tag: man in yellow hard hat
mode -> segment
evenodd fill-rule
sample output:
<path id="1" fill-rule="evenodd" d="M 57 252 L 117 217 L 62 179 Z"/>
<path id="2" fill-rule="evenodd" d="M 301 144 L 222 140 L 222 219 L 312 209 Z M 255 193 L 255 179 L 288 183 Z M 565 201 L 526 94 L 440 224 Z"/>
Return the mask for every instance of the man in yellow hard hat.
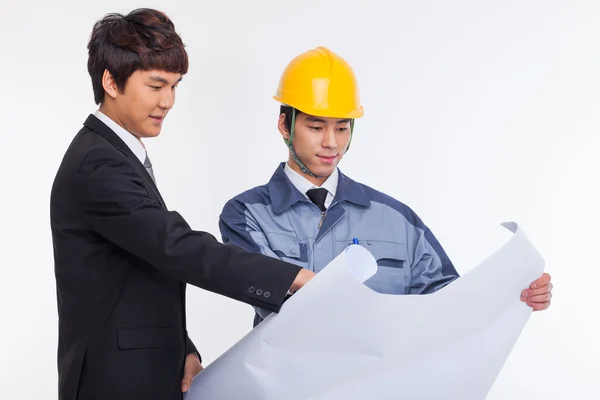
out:
<path id="1" fill-rule="evenodd" d="M 226 203 L 221 214 L 219 224 L 223 242 L 293 263 L 318 273 L 350 244 L 358 242 L 369 250 L 377 260 L 378 272 L 364 283 L 377 292 L 391 294 L 422 294 L 435 292 L 459 276 L 452 263 L 431 231 L 408 206 L 365 185 L 356 182 L 341 173 L 337 167 L 349 147 L 353 133 L 355 119 L 363 116 L 357 82 L 351 66 L 342 58 L 327 48 L 320 47 L 303 53 L 293 59 L 283 72 L 275 98 L 281 104 L 278 129 L 289 149 L 289 160 L 280 165 L 266 185 L 256 187 L 238 195 Z M 552 287 L 549 274 L 545 274 L 522 292 L 521 299 L 535 310 L 543 310 L 549 307 Z M 256 307 L 255 326 L 270 313 L 266 310 Z"/>

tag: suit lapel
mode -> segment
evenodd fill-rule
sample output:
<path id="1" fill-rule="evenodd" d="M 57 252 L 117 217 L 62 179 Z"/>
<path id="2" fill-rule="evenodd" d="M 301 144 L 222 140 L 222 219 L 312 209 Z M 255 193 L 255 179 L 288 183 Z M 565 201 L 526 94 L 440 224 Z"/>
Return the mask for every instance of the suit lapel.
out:
<path id="1" fill-rule="evenodd" d="M 120 139 L 118 135 L 114 132 L 94 115 L 90 114 L 84 123 L 85 126 L 91 129 L 103 137 L 116 148 L 125 155 L 149 187 L 161 205 L 166 208 L 166 205 L 156 185 L 148 173 L 146 169 L 140 161 L 126 144 Z"/>

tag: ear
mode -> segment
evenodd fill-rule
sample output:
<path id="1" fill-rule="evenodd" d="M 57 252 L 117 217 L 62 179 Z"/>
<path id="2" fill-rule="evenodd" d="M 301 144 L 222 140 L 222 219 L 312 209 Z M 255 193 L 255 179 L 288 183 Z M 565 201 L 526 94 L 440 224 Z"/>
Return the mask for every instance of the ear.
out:
<path id="1" fill-rule="evenodd" d="M 285 140 L 289 140 L 290 135 L 289 131 L 287 129 L 285 122 L 285 114 L 281 113 L 279 117 L 278 122 L 278 129 L 280 133 Z"/>
<path id="2" fill-rule="evenodd" d="M 117 85 L 111 73 L 107 70 L 105 70 L 102 77 L 102 85 L 104 89 L 106 95 L 114 99 L 116 98 L 119 92 Z"/>

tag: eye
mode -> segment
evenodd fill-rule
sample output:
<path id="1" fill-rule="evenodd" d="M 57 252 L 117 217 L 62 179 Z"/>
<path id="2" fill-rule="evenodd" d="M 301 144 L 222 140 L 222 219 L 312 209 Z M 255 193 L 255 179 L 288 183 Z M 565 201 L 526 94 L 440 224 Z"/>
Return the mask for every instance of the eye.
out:
<path id="1" fill-rule="evenodd" d="M 344 132 L 348 130 L 348 127 L 342 127 L 344 128 L 339 128 L 339 131 Z"/>
<path id="2" fill-rule="evenodd" d="M 149 86 L 154 90 L 159 90 L 162 88 L 159 86 Z"/>
<path id="3" fill-rule="evenodd" d="M 309 129 L 316 131 L 320 131 L 322 128 L 323 127 L 313 126 L 309 126 Z"/>

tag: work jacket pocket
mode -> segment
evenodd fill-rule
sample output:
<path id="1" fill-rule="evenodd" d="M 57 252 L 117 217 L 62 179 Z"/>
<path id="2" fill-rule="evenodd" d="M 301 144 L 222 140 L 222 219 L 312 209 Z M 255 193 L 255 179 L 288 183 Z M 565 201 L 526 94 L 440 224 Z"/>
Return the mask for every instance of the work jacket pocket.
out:
<path id="1" fill-rule="evenodd" d="M 396 242 L 375 240 L 368 240 L 361 243 L 374 257 L 378 266 L 378 270 L 375 275 L 368 279 L 365 284 L 376 292 L 388 294 L 407 294 L 410 286 L 411 278 L 411 270 L 408 261 L 408 252 L 406 244 Z"/>
<path id="2" fill-rule="evenodd" d="M 266 233 L 267 240 L 269 241 L 269 245 L 272 251 L 282 260 L 304 267 L 306 267 L 308 260 L 308 249 L 306 243 L 302 243 L 298 238 L 286 234 L 276 233 Z"/>

